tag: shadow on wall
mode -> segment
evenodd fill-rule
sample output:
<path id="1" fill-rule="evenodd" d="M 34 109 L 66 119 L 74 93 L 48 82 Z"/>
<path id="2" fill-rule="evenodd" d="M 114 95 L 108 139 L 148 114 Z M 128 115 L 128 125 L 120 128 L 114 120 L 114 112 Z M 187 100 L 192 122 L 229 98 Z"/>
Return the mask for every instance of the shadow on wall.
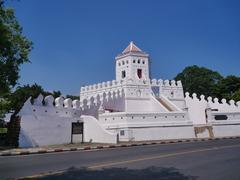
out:
<path id="1" fill-rule="evenodd" d="M 103 93 L 103 99 L 101 100 L 99 95 L 98 95 L 94 98 L 95 97 L 91 97 L 89 100 L 85 99 L 83 100 L 83 104 L 81 108 L 82 110 L 82 115 L 89 115 L 93 116 L 98 119 L 98 111 L 101 104 L 102 104 L 104 109 L 111 110 L 114 112 L 120 112 L 124 111 L 125 107 L 124 106 L 124 99 L 125 95 L 123 91 L 121 94 L 122 94 L 121 96 L 119 91 L 118 93 L 113 92 L 112 95 L 109 91 L 106 95 L 106 93 Z"/>
<path id="2" fill-rule="evenodd" d="M 187 176 L 178 172 L 178 170 L 174 168 L 173 168 L 148 167 L 150 168 L 142 169 L 138 169 L 116 168 L 109 168 L 101 170 L 89 170 L 84 168 L 82 169 L 71 168 L 61 174 L 48 176 L 37 178 L 35 179 L 44 180 L 55 180 L 59 179 L 70 180 L 91 180 L 95 179 L 100 180 L 135 180 L 144 179 L 153 180 L 160 179 L 181 180 L 196 180 L 197 178 L 198 177 L 191 176 Z"/>

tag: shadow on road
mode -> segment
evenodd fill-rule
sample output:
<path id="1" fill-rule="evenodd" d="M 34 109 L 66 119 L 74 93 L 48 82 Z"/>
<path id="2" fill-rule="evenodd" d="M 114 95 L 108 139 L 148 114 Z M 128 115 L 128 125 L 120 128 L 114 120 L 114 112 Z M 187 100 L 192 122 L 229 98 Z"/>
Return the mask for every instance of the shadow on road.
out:
<path id="1" fill-rule="evenodd" d="M 63 173 L 55 175 L 51 175 L 43 177 L 36 178 L 36 179 L 41 180 L 55 180 L 59 179 L 70 180 L 91 180 L 95 179 L 100 180 L 137 180 L 141 179 L 154 180 L 158 179 L 169 180 L 196 180 L 197 178 L 198 177 L 191 176 L 187 176 L 183 174 L 180 173 L 177 169 L 173 168 L 166 168 L 152 167 L 148 167 L 150 168 L 142 169 L 138 169 L 116 168 L 110 168 L 99 170 L 95 170 L 81 169 L 71 168 L 66 171 Z"/>

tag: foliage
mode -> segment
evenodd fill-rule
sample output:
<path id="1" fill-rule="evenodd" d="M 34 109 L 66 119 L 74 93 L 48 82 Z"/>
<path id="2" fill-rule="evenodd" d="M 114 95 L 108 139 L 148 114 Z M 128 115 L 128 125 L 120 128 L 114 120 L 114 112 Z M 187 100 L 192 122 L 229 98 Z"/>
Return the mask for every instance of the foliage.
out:
<path id="1" fill-rule="evenodd" d="M 219 82 L 218 86 L 218 90 L 219 98 L 224 98 L 229 100 L 231 99 L 235 99 L 236 101 L 236 95 L 234 96 L 235 93 L 239 90 L 240 90 L 240 77 L 236 77 L 236 76 L 231 75 L 224 78 Z"/>
<path id="2" fill-rule="evenodd" d="M 20 65 L 25 63 L 30 62 L 28 57 L 30 52 L 32 48 L 32 42 L 27 39 L 23 34 L 23 31 L 14 14 L 14 10 L 10 8 L 6 8 L 4 5 L 4 1 L 0 0 L 0 119 L 3 119 L 5 114 L 7 113 L 10 108 L 11 103 L 6 98 L 9 94 L 12 88 L 16 85 L 19 78 L 19 73 Z"/>
<path id="3" fill-rule="evenodd" d="M 10 107 L 10 102 L 5 99 L 1 98 L 3 99 L 0 99 L 0 120 L 3 120 L 5 116 L 6 113 L 7 115 L 8 110 Z"/>
<path id="4" fill-rule="evenodd" d="M 9 8 L 5 8 L 3 1 L 0 0 L 0 97 L 5 94 L 9 92 L 11 88 L 15 86 L 19 77 L 19 69 L 20 65 L 24 63 L 29 62 L 29 58 L 28 57 L 30 52 L 32 48 L 32 43 L 23 35 L 22 28 L 18 22 L 14 14 L 14 10 Z"/>
<path id="5" fill-rule="evenodd" d="M 43 95 L 52 95 L 54 98 L 55 100 L 56 98 L 61 96 L 61 92 L 59 91 L 53 91 L 52 93 L 48 92 L 43 93 Z"/>
<path id="6" fill-rule="evenodd" d="M 181 80 L 183 85 L 184 89 L 185 92 L 189 92 L 190 94 L 195 93 L 199 95 L 203 94 L 207 96 L 217 97 L 220 98 L 224 98 L 228 100 L 232 99 L 236 101 L 240 101 L 240 77 L 235 76 L 231 75 L 224 78 L 217 72 L 203 67 L 199 67 L 195 65 L 187 67 L 180 73 L 175 77 L 175 80 Z"/>
<path id="7" fill-rule="evenodd" d="M 233 94 L 232 99 L 234 99 L 236 101 L 240 101 L 240 89 L 239 89 Z"/>
<path id="8" fill-rule="evenodd" d="M 32 85 L 26 85 L 22 87 L 17 87 L 15 91 L 11 92 L 12 88 L 16 85 L 19 78 L 20 65 L 29 62 L 29 54 L 32 49 L 32 42 L 27 39 L 23 34 L 23 30 L 16 18 L 14 14 L 14 10 L 10 8 L 6 8 L 2 0 L 0 0 L 0 118 L 3 118 L 7 112 L 13 112 L 17 113 L 21 108 L 24 102 L 31 96 L 35 99 L 41 92 L 43 95 L 47 95 L 52 94 L 55 98 L 61 95 L 61 91 L 55 91 L 52 93 L 44 91 L 42 87 L 36 84 Z"/>
<path id="9" fill-rule="evenodd" d="M 218 91 L 217 90 L 217 86 L 218 82 L 224 78 L 218 73 L 219 72 L 213 71 L 204 67 L 199 67 L 195 65 L 193 66 L 186 67 L 181 73 L 179 73 L 175 78 L 175 80 L 181 80 L 183 85 L 184 91 L 187 92 L 191 93 L 204 94 L 207 96 L 216 96 Z"/>
<path id="10" fill-rule="evenodd" d="M 73 100 L 79 100 L 81 98 L 78 96 L 70 95 L 66 95 L 66 98 L 69 98 Z"/>
<path id="11" fill-rule="evenodd" d="M 10 95 L 8 97 L 9 102 L 11 102 L 10 105 L 11 108 L 8 110 L 15 112 L 15 113 L 19 112 L 23 105 L 26 100 L 31 96 L 33 99 L 38 97 L 39 94 L 41 94 L 44 96 L 51 95 L 55 98 L 61 96 L 61 92 L 59 91 L 53 91 L 53 93 L 45 91 L 44 90 L 39 84 L 38 86 L 35 82 L 35 84 L 31 86 L 29 85 L 24 85 L 22 88 L 21 86 L 17 87 L 17 89 Z"/>
<path id="12" fill-rule="evenodd" d="M 25 85 L 22 87 L 17 87 L 15 91 L 8 96 L 7 98 L 10 102 L 10 107 L 9 111 L 15 111 L 17 113 L 21 108 L 26 100 L 31 96 L 34 98 L 36 98 L 39 94 L 44 92 L 43 88 L 40 86 L 36 84 L 35 84 L 31 86 L 29 85 Z"/>

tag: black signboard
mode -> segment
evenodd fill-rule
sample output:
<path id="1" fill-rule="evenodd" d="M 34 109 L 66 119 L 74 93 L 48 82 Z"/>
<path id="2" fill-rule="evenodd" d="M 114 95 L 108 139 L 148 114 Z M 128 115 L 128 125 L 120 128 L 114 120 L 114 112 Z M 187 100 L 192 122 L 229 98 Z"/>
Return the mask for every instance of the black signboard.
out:
<path id="1" fill-rule="evenodd" d="M 72 134 L 83 134 L 83 122 L 73 122 L 72 125 Z"/>
<path id="2" fill-rule="evenodd" d="M 80 134 L 82 134 L 82 143 L 83 141 L 83 122 L 72 122 L 72 126 L 71 137 L 71 143 L 73 143 L 73 135 Z"/>
<path id="3" fill-rule="evenodd" d="M 224 115 L 215 115 L 215 120 L 227 120 L 228 118 L 228 116 Z"/>

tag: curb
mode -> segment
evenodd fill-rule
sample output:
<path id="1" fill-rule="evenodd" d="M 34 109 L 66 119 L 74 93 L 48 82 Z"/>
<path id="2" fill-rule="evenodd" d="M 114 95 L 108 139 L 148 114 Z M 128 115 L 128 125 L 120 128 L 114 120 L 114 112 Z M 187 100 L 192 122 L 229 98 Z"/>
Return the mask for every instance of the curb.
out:
<path id="1" fill-rule="evenodd" d="M 61 148 L 51 149 L 30 151 L 14 152 L 0 152 L 0 156 L 11 156 L 24 155 L 37 154 L 54 153 L 58 152 L 77 151 L 87 151 L 91 150 L 110 149 L 126 147 L 145 146 L 149 145 L 164 144 L 173 144 L 180 143 L 197 142 L 210 141 L 214 140 L 229 139 L 236 139 L 240 138 L 240 136 L 228 136 L 230 137 L 226 137 L 208 138 L 197 138 L 191 139 L 173 140 L 168 140 L 156 142 L 147 142 L 139 143 L 135 142 L 131 144 L 118 144 L 114 145 L 96 146 L 88 146 L 77 148 L 78 147 L 66 148 Z"/>

